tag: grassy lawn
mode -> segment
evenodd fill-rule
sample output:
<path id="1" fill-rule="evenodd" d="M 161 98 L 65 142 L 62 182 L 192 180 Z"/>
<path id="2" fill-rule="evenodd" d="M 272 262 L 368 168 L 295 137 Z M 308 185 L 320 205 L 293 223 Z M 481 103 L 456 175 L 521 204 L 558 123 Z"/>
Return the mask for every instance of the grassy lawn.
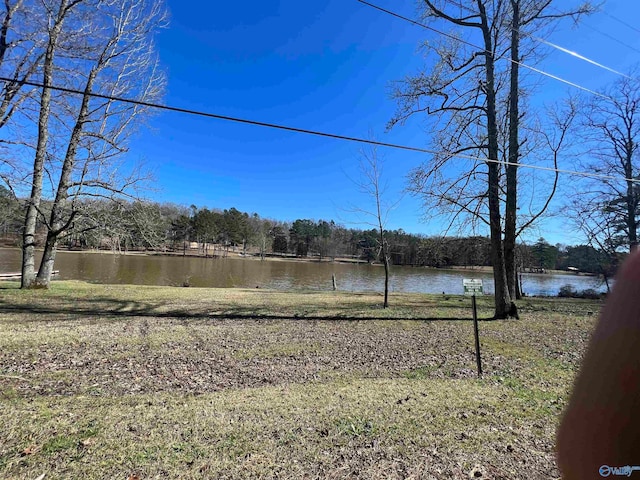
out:
<path id="1" fill-rule="evenodd" d="M 556 299 L 527 299 L 520 303 L 521 321 L 488 321 L 480 324 L 484 379 L 476 379 L 470 299 L 452 295 L 392 294 L 390 309 L 382 310 L 380 295 L 333 292 L 287 293 L 262 290 L 113 286 L 64 281 L 45 291 L 20 291 L 14 282 L 0 283 L 0 478 L 34 479 L 46 472 L 46 478 L 126 479 L 175 478 L 360 478 L 364 479 L 423 478 L 559 478 L 554 458 L 554 432 L 573 378 L 600 308 L 600 302 Z M 480 318 L 491 316 L 491 298 L 480 298 Z"/>

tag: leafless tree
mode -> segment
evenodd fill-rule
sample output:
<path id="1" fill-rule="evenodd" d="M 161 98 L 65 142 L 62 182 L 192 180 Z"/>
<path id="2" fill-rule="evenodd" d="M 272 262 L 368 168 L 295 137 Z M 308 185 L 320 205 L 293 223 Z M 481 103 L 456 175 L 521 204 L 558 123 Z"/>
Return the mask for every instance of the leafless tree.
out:
<path id="1" fill-rule="evenodd" d="M 527 125 L 528 142 L 531 149 L 526 156 L 528 161 L 538 165 L 543 164 L 545 167 L 555 169 L 555 172 L 519 174 L 518 183 L 523 188 L 518 188 L 516 228 L 513 234 L 516 241 L 527 231 L 536 227 L 539 220 L 551 214 L 551 204 L 556 194 L 560 189 L 559 176 L 560 158 L 567 159 L 574 143 L 576 118 L 579 112 L 578 105 L 573 97 L 568 97 L 565 101 L 547 108 L 544 118 L 545 122 L 533 122 Z M 517 257 L 519 250 L 516 242 L 513 249 L 513 266 L 507 263 L 508 285 L 511 293 L 516 299 L 520 299 L 522 295 L 518 274 L 518 268 L 519 262 Z M 505 244 L 508 231 L 505 224 Z M 511 251 L 505 247 L 505 252 Z"/>
<path id="2" fill-rule="evenodd" d="M 427 54 L 436 57 L 431 68 L 395 84 L 392 95 L 398 101 L 398 111 L 389 124 L 390 128 L 416 114 L 425 113 L 435 119 L 428 129 L 436 132 L 433 142 L 439 152 L 429 162 L 413 170 L 410 190 L 424 196 L 429 207 L 451 215 L 453 224 L 461 219 L 470 221 L 472 228 L 484 223 L 489 228 L 495 291 L 495 318 L 518 317 L 515 302 L 515 241 L 517 234 L 518 164 L 522 156 L 519 128 L 522 124 L 523 113 L 519 109 L 522 91 L 518 66 L 527 55 L 531 57 L 536 51 L 529 45 L 524 52 L 521 46 L 523 32 L 539 28 L 556 18 L 591 11 L 589 6 L 581 6 L 574 12 L 555 14 L 548 12 L 552 0 L 477 0 L 464 4 L 451 0 L 425 0 L 422 13 L 425 20 L 444 22 L 455 29 L 447 39 L 425 44 Z M 499 64 L 502 59 L 514 60 Z M 458 165 L 450 164 L 455 157 Z"/>
<path id="3" fill-rule="evenodd" d="M 571 202 L 565 206 L 566 211 L 570 212 L 571 222 L 584 236 L 588 245 L 598 252 L 598 263 L 600 271 L 608 291 L 610 291 L 610 280 L 613 276 L 623 256 L 627 239 L 620 229 L 620 218 L 617 212 L 602 204 L 597 204 L 593 199 L 586 201 L 580 194 L 572 197 Z"/>
<path id="4" fill-rule="evenodd" d="M 383 162 L 377 152 L 377 148 L 373 146 L 367 150 L 362 150 L 360 154 L 361 158 L 360 165 L 360 177 L 355 181 L 361 192 L 369 198 L 373 204 L 371 208 L 356 207 L 351 209 L 352 212 L 361 215 L 364 223 L 373 227 L 378 231 L 378 240 L 379 256 L 382 260 L 385 274 L 384 285 L 384 296 L 383 307 L 387 309 L 388 303 L 390 268 L 390 258 L 388 241 L 385 236 L 387 222 L 390 213 L 400 200 L 389 204 L 386 193 L 386 185 L 383 181 Z"/>
<path id="5" fill-rule="evenodd" d="M 570 17 L 577 21 L 580 16 L 595 12 L 595 7 L 587 2 L 580 5 L 573 10 L 558 11 L 550 8 L 552 0 L 510 0 L 510 49 L 508 110 L 508 163 L 505 168 L 506 175 L 504 246 L 508 289 L 512 298 L 520 298 L 521 294 L 518 284 L 516 253 L 516 242 L 523 229 L 518 227 L 518 165 L 521 157 L 526 157 L 523 153 L 520 135 L 522 123 L 526 128 L 526 122 L 522 121 L 520 105 L 521 101 L 521 83 L 520 65 L 523 58 L 534 59 L 537 51 L 528 39 L 537 40 L 533 32 L 539 34 L 539 30 L 555 20 Z M 566 135 L 575 117 L 575 106 L 569 101 L 570 108 L 562 120 L 556 115 L 552 116 L 553 127 L 561 132 L 559 143 L 551 144 L 548 134 L 544 134 L 547 145 L 553 154 L 555 168 L 557 168 L 558 151 L 566 144 Z M 538 217 L 545 213 L 557 189 L 557 173 L 556 178 Z M 521 53 L 522 40 L 528 52 Z"/>
<path id="6" fill-rule="evenodd" d="M 144 179 L 139 170 L 120 177 L 115 167 L 126 151 L 126 142 L 143 114 L 147 111 L 146 107 L 109 100 L 94 94 L 119 97 L 128 96 L 146 102 L 156 100 L 162 92 L 164 84 L 163 75 L 159 72 L 153 44 L 153 33 L 166 22 L 163 3 L 150 0 L 46 0 L 42 6 L 46 13 L 46 26 L 44 36 L 45 54 L 41 68 L 43 86 L 38 107 L 38 132 L 33 165 L 30 199 L 25 221 L 22 274 L 22 287 L 48 286 L 53 269 L 58 237 L 72 227 L 83 197 L 119 197 L 132 194 L 132 189 Z M 46 224 L 47 235 L 43 257 L 36 277 L 34 254 L 35 225 L 38 218 Z M 52 212 L 46 217 L 39 211 L 45 173 L 53 194 Z M 81 95 L 53 92 L 56 85 L 82 91 Z"/>
<path id="7" fill-rule="evenodd" d="M 25 88 L 25 82 L 32 80 L 42 60 L 43 52 L 38 48 L 39 40 L 39 32 L 37 28 L 38 13 L 32 0 L 5 0 L 0 8 L 0 78 L 0 130 L 3 134 L 0 138 L 0 181 L 15 195 L 24 180 L 25 173 L 11 147 L 21 143 L 22 139 L 15 133 L 20 130 L 19 126 L 13 129 L 13 134 L 7 134 L 5 128 L 16 112 L 20 110 L 28 98 L 34 94 L 33 89 Z"/>
<path id="8" fill-rule="evenodd" d="M 604 228 L 611 228 L 624 238 L 624 242 L 631 252 L 638 247 L 638 227 L 640 223 L 640 84 L 637 67 L 630 75 L 622 78 L 603 91 L 603 96 L 588 99 L 582 110 L 583 139 L 589 150 L 585 155 L 588 159 L 581 167 L 612 178 L 599 180 L 583 183 L 584 191 L 579 194 L 579 202 L 590 206 L 590 210 L 600 214 L 600 222 Z"/>
<path id="9" fill-rule="evenodd" d="M 601 271 L 608 288 L 608 278 L 614 274 L 621 257 L 627 252 L 638 249 L 638 227 L 640 223 L 640 162 L 638 145 L 640 141 L 640 83 L 637 79 L 639 69 L 635 68 L 626 76 L 601 91 L 602 96 L 584 98 L 580 108 L 580 138 L 583 148 L 576 168 L 598 174 L 603 177 L 584 180 L 574 185 L 574 191 L 564 208 L 569 212 L 570 223 L 584 235 L 586 243 L 598 251 Z"/>

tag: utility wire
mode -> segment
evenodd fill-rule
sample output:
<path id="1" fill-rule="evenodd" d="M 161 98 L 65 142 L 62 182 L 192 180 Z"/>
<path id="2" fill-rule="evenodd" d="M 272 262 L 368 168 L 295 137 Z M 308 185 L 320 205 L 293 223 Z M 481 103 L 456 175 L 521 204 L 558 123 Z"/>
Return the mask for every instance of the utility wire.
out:
<path id="1" fill-rule="evenodd" d="M 640 53 L 640 49 L 637 48 L 613 36 L 608 33 L 601 30 L 585 22 L 581 22 L 580 25 L 589 29 L 627 48 L 635 51 Z M 597 10 L 604 14 L 613 18 L 612 15 L 603 10 Z M 558 13 L 562 12 L 557 8 L 551 8 Z M 634 29 L 634 27 L 629 27 Z"/>
<path id="2" fill-rule="evenodd" d="M 449 155 L 453 158 L 458 158 L 489 163 L 493 163 L 507 166 L 511 165 L 520 167 L 612 181 L 620 181 L 640 183 L 640 179 L 629 178 L 563 169 L 485 158 L 462 154 L 457 154 L 418 147 L 379 141 L 307 129 L 285 125 L 259 121 L 250 119 L 236 117 L 166 105 L 111 95 L 96 93 L 87 93 L 83 91 L 71 88 L 50 85 L 46 87 L 43 83 L 31 81 L 22 81 L 21 84 L 41 88 L 47 88 L 56 91 L 79 95 L 89 95 L 90 97 L 136 105 L 162 110 L 209 118 L 276 129 L 352 142 L 434 155 Z M 0 81 L 13 82 L 11 78 L 0 76 Z"/>
<path id="3" fill-rule="evenodd" d="M 450 34 L 441 31 L 430 26 L 399 14 L 364 0 L 356 0 L 358 2 L 390 15 L 408 22 L 412 24 L 434 32 L 438 34 L 452 39 L 492 55 L 493 53 L 473 43 Z M 496 60 L 505 59 L 522 67 L 584 91 L 603 98 L 613 101 L 613 98 L 583 86 L 537 68 L 530 66 L 519 61 L 504 56 L 496 57 Z"/>
<path id="4" fill-rule="evenodd" d="M 612 40 L 629 49 L 633 50 L 638 53 L 640 53 L 640 49 L 628 44 L 597 28 L 582 21 L 581 26 L 585 27 L 603 36 Z"/>
<path id="5" fill-rule="evenodd" d="M 611 14 L 603 10 L 602 11 L 603 13 L 614 20 L 639 33 L 640 33 L 640 29 Z"/>
<path id="6" fill-rule="evenodd" d="M 564 53 L 568 54 L 593 65 L 626 78 L 631 79 L 629 76 L 612 68 L 598 62 L 578 53 L 578 52 L 569 49 L 553 43 L 543 38 L 541 38 L 529 33 L 513 27 L 508 27 L 513 31 L 517 32 L 519 34 L 530 38 L 539 43 L 545 44 Z M 466 11 L 477 15 L 477 12 L 471 8 L 451 0 L 445 0 L 447 3 Z M 561 11 L 556 9 L 557 13 L 564 14 Z"/>

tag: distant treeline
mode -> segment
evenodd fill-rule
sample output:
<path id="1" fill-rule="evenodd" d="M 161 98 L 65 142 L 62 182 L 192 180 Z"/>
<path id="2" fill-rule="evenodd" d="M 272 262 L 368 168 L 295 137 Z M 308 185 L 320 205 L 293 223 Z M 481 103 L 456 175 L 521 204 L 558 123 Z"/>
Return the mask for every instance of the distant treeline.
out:
<path id="1" fill-rule="evenodd" d="M 380 253 L 378 232 L 374 229 L 367 230 L 347 228 L 332 221 L 301 219 L 290 222 L 268 219 L 232 208 L 224 210 L 190 207 L 163 203 L 96 200 L 84 202 L 80 214 L 64 237 L 62 244 L 68 248 L 92 248 L 119 251 L 137 250 L 191 253 L 213 255 L 233 249 L 249 254 L 265 256 L 275 255 L 322 259 L 349 258 L 372 262 L 378 261 Z M 489 238 L 481 236 L 459 237 L 442 237 L 411 234 L 399 229 L 386 231 L 392 265 L 405 265 L 440 267 L 463 266 L 491 266 Z M 533 245 L 518 244 L 518 261 L 521 271 L 574 268 L 583 272 L 607 273 L 606 257 L 590 246 L 584 245 L 573 246 L 551 245 L 541 238 Z M 24 207 L 5 190 L 0 190 L 0 231 L 5 243 L 20 245 Z M 42 223 L 38 240 L 42 242 L 47 231 Z M 44 210 L 42 218 L 47 218 Z"/>

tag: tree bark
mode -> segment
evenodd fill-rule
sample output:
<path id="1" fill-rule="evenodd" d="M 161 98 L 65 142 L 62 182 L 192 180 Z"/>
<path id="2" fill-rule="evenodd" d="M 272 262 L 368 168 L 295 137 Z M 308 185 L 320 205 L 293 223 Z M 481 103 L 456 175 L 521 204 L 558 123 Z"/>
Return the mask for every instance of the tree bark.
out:
<path id="1" fill-rule="evenodd" d="M 519 160 L 519 77 L 519 26 L 520 22 L 519 5 L 520 0 L 511 0 L 512 12 L 511 47 L 510 83 L 509 106 L 509 151 L 508 155 L 509 163 L 506 167 L 506 190 L 504 248 L 507 285 L 511 299 L 521 298 L 517 287 L 515 254 L 516 234 L 517 194 L 517 164 Z"/>
<path id="2" fill-rule="evenodd" d="M 26 211 L 23 235 L 23 251 L 21 288 L 30 288 L 34 286 L 36 281 L 35 262 L 35 239 L 39 209 L 42 197 L 42 186 L 45 160 L 49 135 L 49 119 L 51 108 L 51 91 L 50 87 L 52 83 L 55 52 L 58 43 L 58 39 L 67 11 L 67 0 L 62 0 L 56 18 L 55 22 L 49 32 L 47 47 L 43 67 L 43 86 L 40 100 L 38 124 L 38 137 L 34 161 L 31 191 Z"/>
<path id="3" fill-rule="evenodd" d="M 627 213 L 626 217 L 627 222 L 628 236 L 630 252 L 632 253 L 638 248 L 637 233 L 637 223 L 636 219 L 637 203 L 634 182 L 627 180 L 626 204 L 627 208 Z M 629 133 L 626 146 L 625 172 L 626 178 L 633 178 L 633 138 L 631 138 L 631 131 Z"/>
<path id="4" fill-rule="evenodd" d="M 380 220 L 380 225 L 379 229 L 380 233 L 381 249 L 383 260 L 385 274 L 384 287 L 384 297 L 383 308 L 387 308 L 388 306 L 389 275 L 389 265 L 388 250 L 386 242 L 384 238 L 384 228 Z M 380 216 L 379 199 L 378 201 L 378 211 Z"/>
<path id="5" fill-rule="evenodd" d="M 493 47 L 490 29 L 487 20 L 486 10 L 482 1 L 477 1 L 480 12 L 485 51 L 485 77 L 486 81 L 485 90 L 487 102 L 487 126 L 488 140 L 487 151 L 489 162 L 487 162 L 488 170 L 488 202 L 490 222 L 491 254 L 494 278 L 494 297 L 495 311 L 494 318 L 503 319 L 512 315 L 512 304 L 507 285 L 502 236 L 499 188 L 499 168 L 498 159 L 499 153 L 494 66 Z"/>
<path id="6" fill-rule="evenodd" d="M 80 108 L 66 151 L 56 194 L 50 216 L 48 232 L 42 259 L 35 283 L 40 287 L 48 288 L 53 270 L 59 235 L 71 225 L 75 213 L 71 211 L 70 216 L 66 221 L 63 217 L 68 203 L 69 189 L 78 147 L 83 131 L 83 127 L 88 118 L 89 110 L 89 104 L 94 83 L 98 70 L 94 68 L 90 73 L 86 83 Z"/>

